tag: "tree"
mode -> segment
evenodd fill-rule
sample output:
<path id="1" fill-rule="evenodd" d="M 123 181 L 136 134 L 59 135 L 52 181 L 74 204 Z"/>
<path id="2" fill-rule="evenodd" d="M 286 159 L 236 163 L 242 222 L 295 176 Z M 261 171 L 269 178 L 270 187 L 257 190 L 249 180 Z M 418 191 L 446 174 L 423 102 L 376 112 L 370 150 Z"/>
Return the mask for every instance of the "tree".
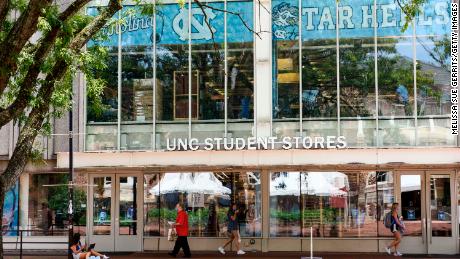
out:
<path id="1" fill-rule="evenodd" d="M 85 15 L 81 12 L 83 8 L 90 0 L 75 0 L 64 6 L 55 4 L 50 0 L 41 0 L 19 1 L 8 0 L 0 2 L 0 69 L 0 128 L 12 121 L 19 123 L 20 127 L 20 134 L 14 150 L 6 169 L 0 176 L 0 215 L 3 215 L 4 195 L 17 181 L 25 166 L 33 155 L 33 144 L 37 135 L 49 131 L 50 127 L 50 119 L 54 116 L 60 116 L 70 104 L 72 77 L 78 69 L 86 74 L 92 83 L 94 92 L 102 88 L 101 83 L 91 77 L 91 68 L 100 68 L 104 65 L 98 59 L 104 55 L 104 50 L 95 48 L 90 51 L 83 50 L 84 45 L 101 29 L 122 6 L 122 0 L 110 0 L 107 6 L 101 9 L 99 15 L 92 17 Z M 0 236 L 0 258 L 3 258 L 3 242 Z M 16 14 L 18 18 L 14 19 L 12 14 Z"/>
<path id="2" fill-rule="evenodd" d="M 70 107 L 72 91 L 71 87 L 73 77 L 78 70 L 84 74 L 87 82 L 87 93 L 96 102 L 103 91 L 105 83 L 94 75 L 94 70 L 102 70 L 107 66 L 105 57 L 108 51 L 102 47 L 83 49 L 86 43 L 94 37 L 103 37 L 97 33 L 108 23 L 118 21 L 111 18 L 122 8 L 123 0 L 109 0 L 108 5 L 99 9 L 99 13 L 95 16 L 84 15 L 83 8 L 90 0 L 55 1 L 50 0 L 0 0 L 0 128 L 11 122 L 19 123 L 20 131 L 18 139 L 6 169 L 0 176 L 0 215 L 3 215 L 3 206 L 5 194 L 17 181 L 27 163 L 37 154 L 34 150 L 34 141 L 38 134 L 49 134 L 51 130 L 51 118 L 60 116 Z M 192 0 L 202 10 L 208 8 L 239 17 L 249 30 L 255 34 L 261 33 L 251 29 L 238 13 L 234 13 L 213 7 L 200 0 Z M 425 0 L 400 0 L 402 5 L 408 7 L 406 16 L 412 18 L 418 7 Z M 3 243 L 0 235 L 0 258 L 3 258 Z M 184 0 L 178 0 L 178 4 L 185 4 Z M 142 4 L 142 0 L 136 0 L 135 3 Z M 265 9 L 261 3 L 257 0 L 257 4 Z M 208 19 L 204 19 L 209 27 Z"/>

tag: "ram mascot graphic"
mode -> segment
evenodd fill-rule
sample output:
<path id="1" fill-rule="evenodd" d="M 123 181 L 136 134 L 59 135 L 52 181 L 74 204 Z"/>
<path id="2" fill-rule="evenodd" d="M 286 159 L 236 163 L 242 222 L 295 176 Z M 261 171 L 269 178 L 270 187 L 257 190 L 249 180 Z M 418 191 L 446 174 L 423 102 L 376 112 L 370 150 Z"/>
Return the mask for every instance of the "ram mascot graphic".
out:
<path id="1" fill-rule="evenodd" d="M 273 30 L 275 39 L 282 40 L 293 40 L 298 39 L 298 34 L 299 15 L 298 11 L 299 11 L 297 6 L 293 6 L 292 7 L 290 3 L 282 2 L 274 6 L 273 11 Z"/>

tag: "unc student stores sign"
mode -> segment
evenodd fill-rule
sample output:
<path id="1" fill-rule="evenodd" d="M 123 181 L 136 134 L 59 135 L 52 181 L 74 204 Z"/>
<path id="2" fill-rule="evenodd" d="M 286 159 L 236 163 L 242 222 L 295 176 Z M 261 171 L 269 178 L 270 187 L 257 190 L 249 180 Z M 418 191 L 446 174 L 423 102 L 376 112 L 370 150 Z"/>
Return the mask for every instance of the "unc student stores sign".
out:
<path id="1" fill-rule="evenodd" d="M 335 149 L 333 148 L 341 149 L 346 148 L 347 144 L 344 136 L 308 137 L 284 137 L 280 139 L 276 137 L 267 137 L 229 138 L 206 138 L 202 143 L 196 138 L 180 138 L 166 139 L 168 152 L 169 151 L 205 150 L 263 150 L 276 149 L 280 147 L 285 150 L 292 149 Z"/>

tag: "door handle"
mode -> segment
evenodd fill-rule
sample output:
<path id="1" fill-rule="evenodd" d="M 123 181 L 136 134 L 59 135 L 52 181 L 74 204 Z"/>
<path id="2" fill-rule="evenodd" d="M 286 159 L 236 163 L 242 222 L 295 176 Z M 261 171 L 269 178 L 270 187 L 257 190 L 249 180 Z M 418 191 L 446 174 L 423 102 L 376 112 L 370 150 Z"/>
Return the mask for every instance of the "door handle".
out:
<path id="1" fill-rule="evenodd" d="M 426 219 L 424 217 L 422 220 L 422 231 L 424 228 L 427 235 L 426 223 Z M 425 235 L 423 234 L 423 230 L 422 233 L 422 244 L 426 243 L 425 242 Z"/>
<path id="2" fill-rule="evenodd" d="M 429 233 L 427 233 L 429 236 L 429 240 L 431 246 L 432 243 L 432 236 L 431 225 L 428 230 L 428 223 L 427 225 L 427 232 Z M 431 218 L 430 219 L 429 217 L 428 222 L 431 222 Z"/>

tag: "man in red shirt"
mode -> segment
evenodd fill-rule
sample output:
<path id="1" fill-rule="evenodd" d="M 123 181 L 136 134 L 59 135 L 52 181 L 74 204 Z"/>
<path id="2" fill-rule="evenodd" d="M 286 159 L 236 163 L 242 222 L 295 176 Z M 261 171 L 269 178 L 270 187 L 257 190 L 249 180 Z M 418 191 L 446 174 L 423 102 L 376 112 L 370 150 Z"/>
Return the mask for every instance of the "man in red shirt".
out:
<path id="1" fill-rule="evenodd" d="M 184 208 L 182 204 L 178 203 L 176 206 L 177 213 L 176 222 L 173 226 L 175 227 L 178 236 L 176 241 L 175 244 L 173 251 L 169 253 L 168 254 L 173 257 L 176 257 L 181 247 L 183 250 L 185 259 L 186 258 L 190 258 L 191 256 L 190 248 L 189 247 L 187 238 L 188 234 L 188 216 L 186 212 L 185 213 Z"/>

